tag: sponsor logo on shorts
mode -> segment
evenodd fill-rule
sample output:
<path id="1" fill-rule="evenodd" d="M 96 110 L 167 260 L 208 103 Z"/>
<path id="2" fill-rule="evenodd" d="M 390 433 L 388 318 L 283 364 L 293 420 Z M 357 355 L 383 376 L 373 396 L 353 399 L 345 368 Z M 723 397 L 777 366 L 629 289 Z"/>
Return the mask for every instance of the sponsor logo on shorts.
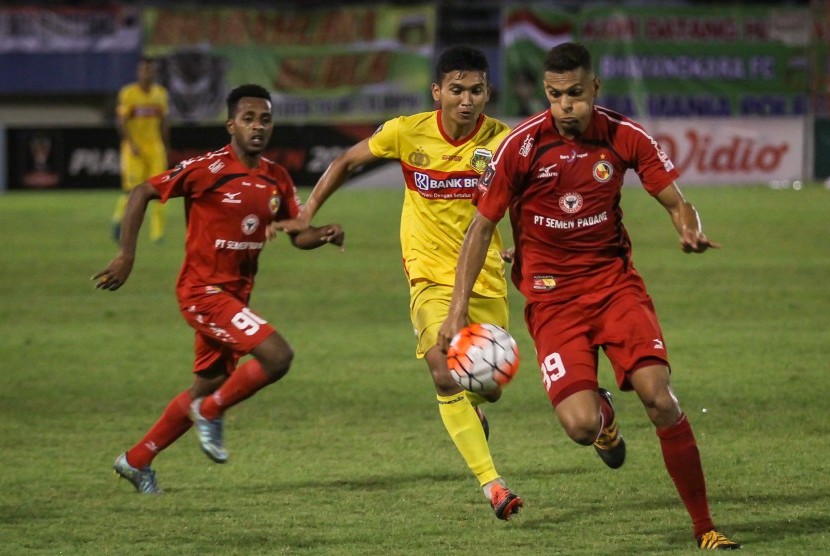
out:
<path id="1" fill-rule="evenodd" d="M 556 280 L 554 276 L 550 275 L 534 275 L 532 281 L 532 289 L 536 291 L 548 291 L 553 290 L 556 286 Z"/>

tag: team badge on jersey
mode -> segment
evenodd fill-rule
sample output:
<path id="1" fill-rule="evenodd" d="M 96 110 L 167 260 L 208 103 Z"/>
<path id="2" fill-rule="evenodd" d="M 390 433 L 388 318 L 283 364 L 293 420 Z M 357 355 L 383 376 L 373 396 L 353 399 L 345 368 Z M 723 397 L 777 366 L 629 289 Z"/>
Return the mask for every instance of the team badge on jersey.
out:
<path id="1" fill-rule="evenodd" d="M 269 200 L 269 208 L 272 214 L 276 214 L 280 207 L 281 203 L 281 198 L 277 195 L 273 195 Z"/>
<path id="2" fill-rule="evenodd" d="M 470 161 L 470 165 L 477 173 L 482 174 L 492 158 L 493 153 L 489 150 L 485 148 L 476 148 L 474 151 Z"/>
<path id="3" fill-rule="evenodd" d="M 571 192 L 572 193 L 567 193 L 560 197 L 559 202 L 560 207 L 565 213 L 572 214 L 577 212 L 583 207 L 583 199 L 580 194 Z"/>
<path id="4" fill-rule="evenodd" d="M 594 164 L 593 171 L 593 175 L 596 180 L 601 183 L 604 183 L 611 179 L 613 175 L 613 166 L 608 161 L 602 160 Z"/>
<path id="5" fill-rule="evenodd" d="M 419 146 L 419 149 L 411 153 L 408 158 L 408 162 L 412 165 L 418 167 L 427 167 L 430 163 L 430 159 L 428 155 Z"/>
<path id="6" fill-rule="evenodd" d="M 241 229 L 245 235 L 251 235 L 256 231 L 259 226 L 260 221 L 258 217 L 254 214 L 250 214 L 243 219 Z"/>

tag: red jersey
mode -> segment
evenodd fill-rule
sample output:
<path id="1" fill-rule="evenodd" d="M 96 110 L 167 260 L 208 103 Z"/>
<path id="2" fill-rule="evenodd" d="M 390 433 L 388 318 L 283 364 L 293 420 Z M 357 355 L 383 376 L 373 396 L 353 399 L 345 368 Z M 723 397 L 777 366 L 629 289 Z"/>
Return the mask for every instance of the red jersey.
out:
<path id="1" fill-rule="evenodd" d="M 622 272 L 632 272 L 630 239 L 623 225 L 620 201 L 624 175 L 627 169 L 635 169 L 646 191 L 655 196 L 679 176 L 673 164 L 655 141 L 640 125 L 620 114 L 595 106 L 588 128 L 577 139 L 569 140 L 559 134 L 549 111 L 532 116 L 516 126 L 500 145 L 479 184 L 477 206 L 482 215 L 494 222 L 500 220 L 509 207 L 516 255 L 512 270 L 512 281 L 529 301 L 563 301 L 614 283 Z"/>
<path id="2" fill-rule="evenodd" d="M 300 205 L 292 179 L 283 167 L 262 157 L 257 168 L 250 169 L 238 160 L 231 146 L 227 145 L 220 150 L 184 161 L 172 169 L 149 180 L 162 196 L 162 202 L 174 197 L 184 197 L 187 224 L 185 254 L 177 285 L 177 295 L 180 301 L 194 294 L 210 293 L 220 288 L 247 302 L 253 285 L 259 255 L 264 245 L 267 225 L 276 219 L 294 218 L 299 214 Z"/>

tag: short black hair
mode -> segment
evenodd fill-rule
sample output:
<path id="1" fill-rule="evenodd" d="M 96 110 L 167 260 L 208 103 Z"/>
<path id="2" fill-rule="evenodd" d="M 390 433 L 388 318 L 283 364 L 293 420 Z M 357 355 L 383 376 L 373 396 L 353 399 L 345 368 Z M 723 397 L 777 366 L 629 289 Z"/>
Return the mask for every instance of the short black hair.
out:
<path id="1" fill-rule="evenodd" d="M 255 84 L 244 84 L 233 89 L 228 95 L 226 101 L 227 104 L 228 118 L 233 120 L 236 109 L 239 102 L 243 97 L 248 97 L 261 98 L 270 101 L 272 100 L 270 92 L 262 86 Z"/>
<path id="2" fill-rule="evenodd" d="M 589 72 L 592 71 L 592 60 L 591 55 L 587 48 L 581 44 L 572 42 L 564 42 L 550 49 L 546 56 L 544 63 L 544 67 L 545 71 L 557 73 L 562 73 L 575 70 L 581 68 Z"/>
<path id="3" fill-rule="evenodd" d="M 443 51 L 438 60 L 436 67 L 436 82 L 440 83 L 445 75 L 453 71 L 479 71 L 487 74 L 489 71 L 489 65 L 486 56 L 481 50 L 467 45 L 457 45 L 449 48 Z"/>

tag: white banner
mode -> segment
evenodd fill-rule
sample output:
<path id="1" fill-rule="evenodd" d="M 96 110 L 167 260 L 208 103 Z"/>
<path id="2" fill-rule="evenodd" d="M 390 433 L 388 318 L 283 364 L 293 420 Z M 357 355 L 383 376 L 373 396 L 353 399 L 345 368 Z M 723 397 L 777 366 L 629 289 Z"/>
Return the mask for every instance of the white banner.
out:
<path id="1" fill-rule="evenodd" d="M 667 153 L 680 173 L 679 184 L 721 185 L 728 184 L 764 183 L 801 180 L 803 176 L 805 145 L 805 120 L 797 118 L 735 118 L 663 119 L 641 122 Z"/>

